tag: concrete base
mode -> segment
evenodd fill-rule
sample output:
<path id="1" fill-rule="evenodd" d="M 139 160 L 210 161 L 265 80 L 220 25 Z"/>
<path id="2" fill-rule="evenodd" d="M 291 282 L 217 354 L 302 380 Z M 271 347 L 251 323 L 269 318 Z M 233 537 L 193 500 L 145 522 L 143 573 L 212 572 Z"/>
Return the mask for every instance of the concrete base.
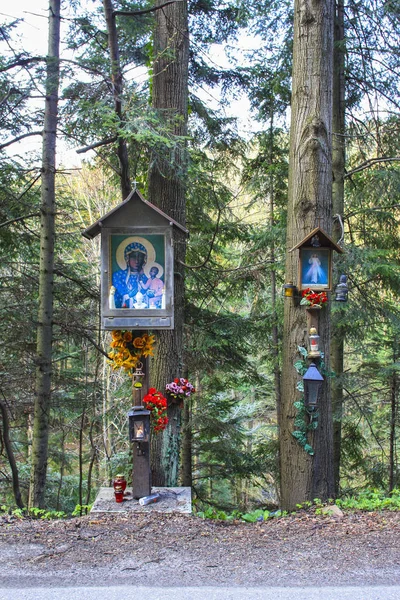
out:
<path id="1" fill-rule="evenodd" d="M 124 499 L 122 503 L 115 502 L 114 489 L 110 487 L 101 487 L 92 508 L 91 513 L 125 513 L 138 512 L 147 513 L 152 512 L 169 513 L 173 512 L 191 514 L 192 510 L 191 503 L 191 487 L 158 488 L 153 487 L 150 493 L 160 493 L 161 498 L 158 502 L 143 506 L 139 505 L 139 500 L 133 499 L 131 490 L 127 489 L 124 495 Z"/>

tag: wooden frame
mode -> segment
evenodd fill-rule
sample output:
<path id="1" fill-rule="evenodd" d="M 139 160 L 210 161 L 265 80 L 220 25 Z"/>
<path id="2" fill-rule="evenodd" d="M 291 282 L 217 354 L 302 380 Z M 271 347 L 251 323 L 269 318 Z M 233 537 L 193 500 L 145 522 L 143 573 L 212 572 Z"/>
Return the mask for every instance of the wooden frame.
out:
<path id="1" fill-rule="evenodd" d="M 172 227 L 161 227 L 102 228 L 102 269 L 101 286 L 102 308 L 102 324 L 105 329 L 158 329 L 165 328 L 170 329 L 174 327 L 173 310 L 173 260 Z M 145 248 L 145 262 L 141 271 L 142 275 L 140 288 L 135 288 L 129 293 L 129 297 L 124 301 L 125 296 L 124 283 L 128 275 L 128 267 L 124 253 L 126 249 L 132 248 Z M 141 287 L 151 285 L 151 268 L 158 268 L 158 288 L 163 289 L 160 297 L 150 299 L 147 295 L 148 291 Z M 143 296 L 143 300 L 138 303 L 136 295 L 139 291 Z"/>

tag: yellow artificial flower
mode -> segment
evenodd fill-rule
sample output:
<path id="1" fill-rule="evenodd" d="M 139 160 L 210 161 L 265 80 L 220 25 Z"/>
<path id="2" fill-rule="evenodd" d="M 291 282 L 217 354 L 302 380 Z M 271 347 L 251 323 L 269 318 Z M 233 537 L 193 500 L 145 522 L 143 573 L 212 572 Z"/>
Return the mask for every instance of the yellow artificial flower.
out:
<path id="1" fill-rule="evenodd" d="M 144 347 L 145 343 L 141 337 L 138 337 L 133 340 L 133 344 L 135 348 L 141 349 Z"/>

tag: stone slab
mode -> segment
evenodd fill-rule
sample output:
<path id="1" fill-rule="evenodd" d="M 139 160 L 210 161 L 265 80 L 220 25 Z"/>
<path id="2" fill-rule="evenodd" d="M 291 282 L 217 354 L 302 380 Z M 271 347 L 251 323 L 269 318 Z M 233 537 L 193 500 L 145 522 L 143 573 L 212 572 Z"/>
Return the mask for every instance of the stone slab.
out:
<path id="1" fill-rule="evenodd" d="M 90 513 L 127 513 L 136 512 L 147 513 L 151 512 L 168 513 L 182 513 L 191 514 L 192 510 L 191 501 L 191 487 L 153 487 L 151 493 L 160 493 L 161 498 L 158 502 L 143 506 L 139 504 L 139 500 L 133 498 L 132 493 L 128 487 L 124 495 L 124 499 L 122 503 L 116 503 L 114 495 L 114 491 L 112 487 L 102 487 L 99 491 Z"/>

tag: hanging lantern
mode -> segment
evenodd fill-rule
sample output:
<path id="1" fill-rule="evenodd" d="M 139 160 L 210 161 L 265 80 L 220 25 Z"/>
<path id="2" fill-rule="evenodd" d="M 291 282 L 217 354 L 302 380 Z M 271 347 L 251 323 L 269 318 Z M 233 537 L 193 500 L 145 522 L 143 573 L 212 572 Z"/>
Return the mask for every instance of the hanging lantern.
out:
<path id="1" fill-rule="evenodd" d="M 134 407 L 128 412 L 129 422 L 129 434 L 131 442 L 149 442 L 150 436 L 150 411 L 140 406 L 138 407 Z"/>
<path id="2" fill-rule="evenodd" d="M 283 285 L 282 292 L 283 297 L 286 297 L 293 298 L 297 290 L 296 286 L 291 282 L 290 282 Z"/>
<path id="3" fill-rule="evenodd" d="M 304 387 L 305 405 L 307 410 L 312 411 L 316 409 L 318 398 L 319 392 L 324 379 L 318 370 L 315 364 L 312 362 L 303 377 Z"/>
<path id="4" fill-rule="evenodd" d="M 136 364 L 135 372 L 134 370 L 133 375 L 133 387 L 136 388 L 142 388 L 142 381 L 145 375 L 146 374 L 142 371 L 143 363 L 139 361 Z"/>
<path id="5" fill-rule="evenodd" d="M 340 278 L 339 282 L 335 289 L 335 301 L 342 302 L 347 302 L 348 298 L 348 295 L 347 276 L 343 274 L 340 277 Z"/>
<path id="6" fill-rule="evenodd" d="M 321 354 L 319 350 L 319 343 L 320 337 L 317 333 L 317 329 L 315 327 L 311 327 L 310 330 L 309 340 L 310 350 L 308 356 L 316 358 L 321 356 Z"/>

